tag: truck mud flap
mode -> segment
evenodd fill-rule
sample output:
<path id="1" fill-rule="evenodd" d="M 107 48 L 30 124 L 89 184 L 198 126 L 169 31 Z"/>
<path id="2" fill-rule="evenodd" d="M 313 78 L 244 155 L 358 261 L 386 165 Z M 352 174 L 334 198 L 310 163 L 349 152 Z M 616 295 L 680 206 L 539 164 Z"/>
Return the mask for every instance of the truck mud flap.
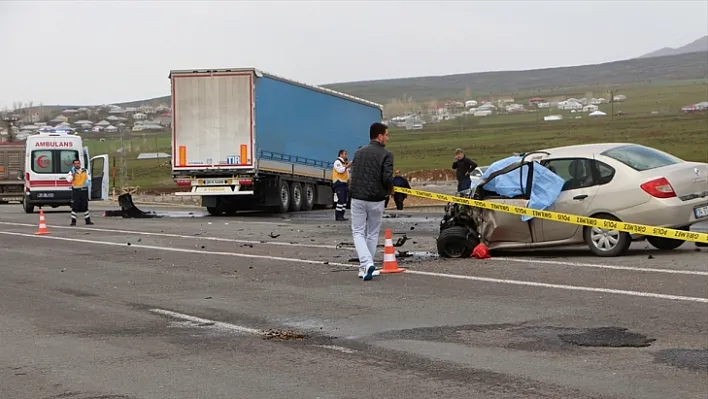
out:
<path id="1" fill-rule="evenodd" d="M 106 216 L 121 216 L 124 218 L 153 218 L 162 217 L 153 212 L 146 212 L 139 209 L 133 202 L 132 197 L 129 193 L 125 193 L 118 197 L 118 202 L 121 210 L 116 212 L 120 212 L 120 215 L 117 214 L 109 215 L 109 211 L 106 212 Z"/>

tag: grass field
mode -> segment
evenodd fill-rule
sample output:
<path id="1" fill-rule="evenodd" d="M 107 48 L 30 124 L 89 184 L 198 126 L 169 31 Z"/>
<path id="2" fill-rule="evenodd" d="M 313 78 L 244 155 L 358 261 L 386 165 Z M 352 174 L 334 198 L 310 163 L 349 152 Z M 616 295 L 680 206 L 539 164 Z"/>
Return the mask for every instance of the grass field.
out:
<path id="1" fill-rule="evenodd" d="M 438 124 L 428 124 L 422 131 L 408 131 L 392 128 L 389 149 L 395 154 L 395 166 L 403 171 L 442 169 L 450 168 L 454 149 L 460 146 L 482 166 L 513 153 L 565 145 L 600 142 L 631 142 L 656 147 L 688 160 L 708 162 L 708 114 L 682 114 L 679 109 L 684 105 L 708 100 L 708 88 L 705 84 L 685 83 L 680 85 L 650 85 L 628 88 L 619 93 L 627 95 L 627 102 L 614 104 L 614 112 L 622 111 L 624 116 L 610 117 L 611 105 L 604 104 L 599 107 L 609 115 L 605 117 L 588 118 L 586 114 L 573 114 L 568 111 L 548 110 L 512 115 L 498 115 L 487 117 L 469 117 Z M 171 154 L 170 134 L 164 133 L 155 135 L 139 135 L 123 141 L 106 137 L 102 140 L 88 138 L 87 143 L 92 154 L 109 153 L 116 167 L 120 170 L 119 150 L 124 147 L 127 167 L 126 172 L 127 181 L 121 182 L 119 171 L 117 186 L 138 186 L 142 189 L 174 187 L 170 174 L 170 162 L 166 159 L 136 160 L 137 154 L 143 152 L 163 152 Z M 543 115 L 564 114 L 564 121 L 544 122 Z M 582 98 L 588 91 L 580 90 L 575 95 Z M 583 119 L 574 119 L 578 115 Z"/>

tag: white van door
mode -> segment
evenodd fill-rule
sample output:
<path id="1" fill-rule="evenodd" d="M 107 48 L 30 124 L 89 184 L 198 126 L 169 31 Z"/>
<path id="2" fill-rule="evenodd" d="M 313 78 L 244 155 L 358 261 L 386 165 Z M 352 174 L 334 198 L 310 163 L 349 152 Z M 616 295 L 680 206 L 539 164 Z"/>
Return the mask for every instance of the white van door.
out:
<path id="1" fill-rule="evenodd" d="M 110 177 L 109 170 L 109 156 L 105 154 L 94 157 L 90 159 L 91 187 L 91 200 L 108 200 L 109 198 Z"/>

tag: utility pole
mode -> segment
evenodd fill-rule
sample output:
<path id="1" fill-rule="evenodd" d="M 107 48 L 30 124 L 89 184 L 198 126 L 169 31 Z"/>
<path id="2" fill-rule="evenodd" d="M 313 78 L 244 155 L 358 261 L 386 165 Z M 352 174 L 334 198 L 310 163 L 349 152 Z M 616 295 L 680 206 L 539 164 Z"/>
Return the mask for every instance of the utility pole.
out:
<path id="1" fill-rule="evenodd" d="M 127 167 L 126 154 L 126 149 L 124 145 L 124 141 L 123 139 L 124 133 L 120 133 L 120 157 L 119 161 L 120 179 L 120 187 L 121 191 L 126 185 L 127 179 L 127 171 L 128 173 Z"/>

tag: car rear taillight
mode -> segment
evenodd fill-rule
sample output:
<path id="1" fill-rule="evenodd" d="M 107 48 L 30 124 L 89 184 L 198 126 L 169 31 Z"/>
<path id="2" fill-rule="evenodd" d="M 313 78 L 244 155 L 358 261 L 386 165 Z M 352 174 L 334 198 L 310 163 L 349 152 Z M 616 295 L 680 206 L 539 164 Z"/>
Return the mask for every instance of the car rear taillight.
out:
<path id="1" fill-rule="evenodd" d="M 669 198 L 676 197 L 676 194 L 673 188 L 669 182 L 666 178 L 662 177 L 645 183 L 640 186 L 643 190 L 654 197 L 659 198 Z"/>

